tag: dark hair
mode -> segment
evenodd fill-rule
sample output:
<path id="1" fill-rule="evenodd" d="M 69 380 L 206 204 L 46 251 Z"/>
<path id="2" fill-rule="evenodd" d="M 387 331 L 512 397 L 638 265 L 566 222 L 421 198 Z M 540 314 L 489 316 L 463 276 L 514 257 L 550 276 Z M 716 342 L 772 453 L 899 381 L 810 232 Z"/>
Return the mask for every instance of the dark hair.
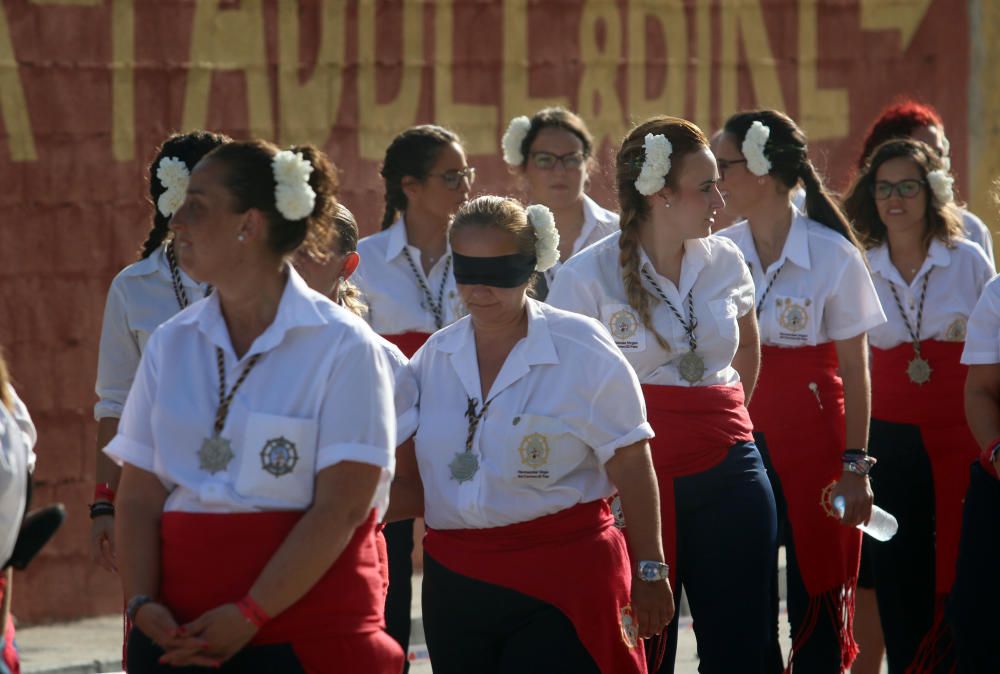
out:
<path id="1" fill-rule="evenodd" d="M 302 246 L 316 260 L 328 260 L 338 182 L 336 169 L 323 152 L 311 145 L 293 146 L 290 150 L 299 154 L 313 166 L 308 181 L 316 196 L 312 213 L 307 217 L 294 221 L 287 220 L 276 208 L 276 184 L 272 163 L 280 148 L 268 142 L 257 140 L 246 142 L 234 142 L 221 146 L 207 155 L 206 159 L 226 165 L 225 185 L 236 201 L 236 211 L 241 213 L 255 208 L 264 214 L 268 223 L 267 241 L 272 251 L 279 255 L 287 255 Z"/>
<path id="2" fill-rule="evenodd" d="M 460 143 L 459 137 L 450 130 L 434 125 L 421 125 L 407 129 L 395 137 L 387 149 L 380 172 L 385 184 L 385 209 L 380 229 L 387 229 L 407 207 L 407 199 L 402 187 L 403 178 L 408 176 L 421 180 L 426 179 L 437 160 L 443 147 L 453 143 Z"/>
<path id="3" fill-rule="evenodd" d="M 149 167 L 149 192 L 153 207 L 153 225 L 140 249 L 140 259 L 146 259 L 161 245 L 168 235 L 170 217 L 160 212 L 157 201 L 166 189 L 157 176 L 157 170 L 162 160 L 167 157 L 180 159 L 190 172 L 205 154 L 226 143 L 232 142 L 231 138 L 222 134 L 201 130 L 188 133 L 171 135 L 158 149 L 155 156 Z"/>
<path id="4" fill-rule="evenodd" d="M 952 204 L 940 204 L 934 196 L 927 179 L 927 173 L 936 170 L 946 170 L 942 160 L 931 147 L 922 142 L 911 139 L 895 139 L 878 146 L 868 162 L 864 165 L 850 188 L 844 201 L 844 208 L 863 246 L 868 249 L 881 245 L 887 239 L 887 230 L 879 215 L 873 193 L 878 170 L 886 162 L 899 158 L 910 160 L 919 168 L 927 197 L 925 217 L 925 229 L 923 241 L 927 247 L 935 237 L 950 246 L 955 239 L 963 237 L 960 215 Z"/>
<path id="5" fill-rule="evenodd" d="M 822 178 L 809 158 L 805 135 L 792 119 L 783 113 L 775 110 L 758 110 L 738 113 L 730 117 L 724 125 L 724 131 L 735 138 L 739 147 L 755 121 L 759 121 L 771 130 L 763 152 L 772 165 L 770 174 L 790 191 L 801 181 L 806 191 L 805 210 L 809 218 L 839 233 L 856 246 L 860 247 L 848 221 L 831 194 L 827 191 Z"/>
<path id="6" fill-rule="evenodd" d="M 665 178 L 667 186 L 676 187 L 685 156 L 708 146 L 708 140 L 703 132 L 697 126 L 686 120 L 667 116 L 658 116 L 650 119 L 631 130 L 625 139 L 616 157 L 616 180 L 621 219 L 620 251 L 619 262 L 623 272 L 623 280 L 629 304 L 637 311 L 644 325 L 656 338 L 662 348 L 669 350 L 669 345 L 652 325 L 650 304 L 651 296 L 642 284 L 639 267 L 639 226 L 649 217 L 649 205 L 646 197 L 639 193 L 635 185 L 645 159 L 644 141 L 647 134 L 663 134 L 672 145 L 671 168 Z"/>
<path id="7" fill-rule="evenodd" d="M 522 166 L 527 163 L 531 146 L 538 135 L 544 128 L 557 128 L 570 132 L 578 138 L 583 145 L 583 155 L 588 158 L 592 155 L 594 139 L 582 118 L 573 112 L 561 107 L 549 107 L 536 112 L 530 119 L 530 127 L 523 140 L 520 148 L 523 159 Z"/>
<path id="8" fill-rule="evenodd" d="M 867 132 L 857 164 L 859 169 L 864 167 L 868 158 L 878 146 L 891 139 L 911 137 L 918 128 L 935 126 L 943 130 L 943 123 L 938 113 L 931 105 L 908 99 L 902 99 L 885 108 Z"/>

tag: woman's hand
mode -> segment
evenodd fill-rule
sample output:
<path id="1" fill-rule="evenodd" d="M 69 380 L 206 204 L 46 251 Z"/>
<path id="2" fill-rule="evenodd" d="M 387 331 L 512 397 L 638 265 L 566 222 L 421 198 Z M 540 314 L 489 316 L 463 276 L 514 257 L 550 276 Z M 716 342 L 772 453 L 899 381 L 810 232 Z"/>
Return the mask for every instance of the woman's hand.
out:
<path id="1" fill-rule="evenodd" d="M 842 522 L 845 526 L 855 527 L 859 525 L 868 523 L 871 516 L 873 503 L 873 495 L 868 477 L 845 471 L 835 486 L 832 495 L 833 499 L 840 495 L 844 498 L 845 506 Z"/>
<path id="2" fill-rule="evenodd" d="M 654 637 L 662 632 L 671 621 L 675 612 L 673 594 L 668 580 L 646 582 L 634 577 L 632 581 L 631 600 L 633 614 L 637 620 L 638 636 L 645 639 Z"/>
<path id="3" fill-rule="evenodd" d="M 235 604 L 226 604 L 207 612 L 194 621 L 181 628 L 186 635 L 180 644 L 166 653 L 161 660 L 161 664 L 168 664 L 173 666 L 190 665 L 217 667 L 241 650 L 253 638 L 258 628 L 245 618 Z"/>
<path id="4" fill-rule="evenodd" d="M 179 646 L 183 641 L 183 632 L 167 607 L 157 602 L 149 602 L 139 607 L 135 617 L 134 625 L 155 643 L 165 650 Z"/>
<path id="5" fill-rule="evenodd" d="M 115 556 L 114 532 L 115 526 L 114 517 L 110 515 L 102 515 L 92 520 L 90 536 L 91 540 L 91 549 L 92 559 L 102 567 L 111 572 L 117 573 L 117 568 Z"/>

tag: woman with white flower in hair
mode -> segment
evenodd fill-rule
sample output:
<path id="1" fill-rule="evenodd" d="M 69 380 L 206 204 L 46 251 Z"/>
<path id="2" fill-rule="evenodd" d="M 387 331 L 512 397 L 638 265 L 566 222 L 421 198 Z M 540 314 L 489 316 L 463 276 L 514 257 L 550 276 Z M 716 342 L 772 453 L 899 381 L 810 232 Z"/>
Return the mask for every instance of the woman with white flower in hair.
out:
<path id="1" fill-rule="evenodd" d="M 594 140 L 585 123 L 577 114 L 563 108 L 544 108 L 530 117 L 520 116 L 512 119 L 502 139 L 503 159 L 524 182 L 529 202 L 545 205 L 553 211 L 560 236 L 559 261 L 544 273 L 534 290 L 535 296 L 543 301 L 561 263 L 587 246 L 617 231 L 619 218 L 615 212 L 603 208 L 586 193 L 591 173 L 596 165 L 593 156 Z"/>
<path id="2" fill-rule="evenodd" d="M 778 508 L 779 540 L 785 546 L 788 575 L 788 615 L 792 630 L 791 667 L 820 674 L 846 671 L 858 651 L 851 629 L 862 533 L 855 527 L 871 517 L 872 492 L 867 474 L 873 462 L 866 453 L 870 405 L 866 333 L 886 320 L 856 239 L 844 215 L 828 193 L 809 156 L 804 134 L 786 114 L 771 110 L 738 113 L 727 120 L 716 156 L 729 205 L 746 219 L 719 233 L 740 247 L 756 285 L 755 305 L 762 345 L 761 375 L 750 410 L 758 445 L 767 465 Z M 793 206 L 791 192 L 800 182 L 806 190 L 805 213 Z M 775 595 L 774 632 L 777 649 L 777 599 Z M 842 518 L 836 506 L 838 497 L 845 499 Z"/>
<path id="3" fill-rule="evenodd" d="M 287 260 L 302 245 L 318 250 L 329 242 L 337 175 L 323 153 L 310 146 L 284 150 L 260 141 L 226 144 L 206 156 L 193 170 L 183 204 L 170 221 L 179 260 L 194 276 L 212 284 L 214 292 L 159 328 L 148 342 L 116 436 L 104 451 L 124 466 L 118 498 L 119 563 L 133 628 L 128 640 L 127 669 L 133 673 L 172 671 L 174 667 L 220 667 L 223 672 L 400 672 L 404 653 L 383 630 L 382 584 L 374 528 L 387 503 L 376 487 L 392 475 L 396 437 L 391 370 L 381 343 L 360 318 L 309 288 Z"/>
<path id="4" fill-rule="evenodd" d="M 674 587 L 686 589 L 695 621 L 701 673 L 769 672 L 771 599 L 770 577 L 776 566 L 774 501 L 761 459 L 753 441 L 746 403 L 754 389 L 759 359 L 756 324 L 752 309 L 754 286 L 742 256 L 733 242 L 710 234 L 716 212 L 723 207 L 716 165 L 703 132 L 687 120 L 657 116 L 631 130 L 617 155 L 616 168 L 622 230 L 568 260 L 553 283 L 550 303 L 598 319 L 638 375 L 653 431 L 652 456 L 659 487 L 663 544 Z M 672 622 L 666 637 L 650 648 L 651 672 L 673 672 L 677 638 L 677 621 Z M 613 399 L 596 392 L 595 405 L 614 405 Z M 636 523 L 627 509 L 623 516 L 629 536 Z M 642 561 L 633 553 L 633 568 Z"/>
<path id="5" fill-rule="evenodd" d="M 645 673 L 642 639 L 659 633 L 673 616 L 673 598 L 664 572 L 656 485 L 647 442 L 651 436 L 635 374 L 597 323 L 531 299 L 527 293 L 533 273 L 548 270 L 558 258 L 558 236 L 551 210 L 537 204 L 526 209 L 513 199 L 483 195 L 458 210 L 449 231 L 458 287 L 470 315 L 432 335 L 410 362 L 421 392 L 414 458 L 401 455 L 390 506 L 390 519 L 423 514 L 429 530 L 424 543 L 423 619 L 432 666 L 437 674 L 498 673 Z M 607 500 L 617 488 L 631 525 L 628 541 L 615 526 Z M 629 551 L 641 563 L 642 579 L 630 570 Z"/>
<path id="6" fill-rule="evenodd" d="M 897 517 L 901 530 L 889 543 L 865 542 L 864 554 L 870 567 L 882 622 L 890 671 L 931 672 L 954 662 L 955 654 L 943 618 L 944 604 L 955 577 L 963 498 L 969 481 L 969 466 L 976 458 L 980 449 L 966 422 L 962 399 L 968 368 L 960 363 L 968 320 L 993 270 L 982 248 L 963 237 L 960 212 L 953 203 L 952 180 L 941 158 L 926 143 L 900 138 L 876 147 L 845 198 L 845 210 L 867 252 L 872 278 L 889 321 L 869 331 L 871 348 L 872 416 L 868 450 L 878 462 L 879 480 L 874 502 Z"/>
<path id="7" fill-rule="evenodd" d="M 115 435 L 123 408 L 147 340 L 157 327 L 189 304 L 205 296 L 208 291 L 207 285 L 194 281 L 178 263 L 168 231 L 169 219 L 183 201 L 191 170 L 204 155 L 230 140 L 227 136 L 205 131 L 173 135 L 162 144 L 149 168 L 149 191 L 153 209 L 153 225 L 140 251 L 140 259 L 123 270 L 115 277 L 108 292 L 100 342 L 96 388 L 99 399 L 93 410 L 98 423 L 95 496 L 91 509 L 91 550 L 93 559 L 110 572 L 115 570 L 114 503 L 121 470 L 100 451 Z"/>

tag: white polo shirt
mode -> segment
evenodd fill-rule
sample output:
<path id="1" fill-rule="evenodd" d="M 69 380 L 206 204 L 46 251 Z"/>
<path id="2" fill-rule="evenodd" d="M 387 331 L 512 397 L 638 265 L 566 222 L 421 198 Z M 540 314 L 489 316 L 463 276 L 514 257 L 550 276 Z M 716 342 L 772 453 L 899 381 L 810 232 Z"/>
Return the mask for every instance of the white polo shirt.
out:
<path id="1" fill-rule="evenodd" d="M 642 393 L 634 373 L 596 322 L 528 299 L 528 335 L 514 346 L 487 395 L 489 406 L 476 428 L 471 451 L 479 461 L 479 468 L 470 481 L 454 480 L 449 465 L 457 454 L 465 452 L 469 423 L 466 416 L 470 398 L 480 413 L 484 406 L 471 318 L 465 318 L 433 335 L 410 361 L 421 391 L 419 427 L 415 437 L 416 453 L 425 494 L 425 519 L 429 527 L 440 529 L 497 527 L 531 520 L 580 504 L 611 496 L 615 491 L 603 466 L 622 447 L 654 437 L 646 418 Z"/>
<path id="2" fill-rule="evenodd" d="M 614 233 L 619 231 L 619 215 L 612 211 L 605 209 L 590 197 L 584 193 L 583 200 L 584 222 L 580 232 L 573 246 L 570 257 L 574 256 L 587 247 Z M 550 287 L 563 263 L 558 261 L 553 267 L 545 271 L 546 280 Z"/>
<path id="3" fill-rule="evenodd" d="M 629 305 L 619 260 L 619 233 L 608 237 L 566 262 L 550 292 L 548 302 L 555 306 L 595 318 L 603 325 L 644 384 L 676 386 L 702 386 L 737 383 L 740 379 L 737 371 L 731 366 L 739 341 L 738 320 L 753 308 L 754 285 L 740 252 L 730 240 L 714 236 L 685 241 L 679 288 L 658 273 L 640 245 L 640 271 L 645 270 L 688 322 L 686 295 L 691 291 L 696 325 L 697 352 L 705 360 L 705 378 L 693 385 L 680 376 L 678 362 L 690 349 L 685 329 L 646 278 L 642 276 L 643 287 L 651 294 L 652 325 L 671 347 L 669 351 L 663 349 L 642 323 L 637 311 Z"/>
<path id="4" fill-rule="evenodd" d="M 35 430 L 27 410 L 12 388 L 7 386 L 12 402 L 11 410 L 0 403 L 0 563 L 7 560 L 13 551 L 19 532 L 26 506 L 27 481 L 36 461 L 33 449 L 35 438 Z"/>
<path id="5" fill-rule="evenodd" d="M 930 245 L 927 257 L 911 283 L 907 284 L 891 261 L 887 243 L 867 251 L 872 278 L 888 322 L 869 330 L 869 340 L 872 347 L 883 349 L 892 348 L 902 343 L 911 343 L 912 339 L 892 293 L 890 281 L 895 289 L 910 326 L 915 329 L 925 280 L 927 285 L 922 314 L 919 339 L 961 342 L 965 340 L 968 320 L 986 284 L 994 275 L 992 267 L 979 245 L 963 239 L 956 240 L 951 248 L 935 238 Z"/>
<path id="6" fill-rule="evenodd" d="M 964 349 L 961 362 L 967 365 L 984 365 L 1000 363 L 1000 275 L 987 283 L 974 309 L 969 317 Z"/>
<path id="7" fill-rule="evenodd" d="M 991 268 L 995 269 L 995 261 L 992 235 L 984 222 L 978 217 L 965 208 L 960 208 L 963 228 L 966 238 L 974 243 L 978 244 L 984 252 L 990 264 Z"/>
<path id="8" fill-rule="evenodd" d="M 170 493 L 164 510 L 198 512 L 249 512 L 267 510 L 304 510 L 312 503 L 316 472 L 347 459 L 382 467 L 383 482 L 391 478 L 397 441 L 391 369 L 383 347 L 362 320 L 311 289 L 289 265 L 288 279 L 274 320 L 239 360 L 234 353 L 217 294 L 198 302 L 163 325 L 149 340 L 115 438 L 103 451 L 114 459 L 156 474 Z M 252 355 L 262 355 L 233 398 L 221 435 L 231 441 L 234 458 L 219 473 L 201 469 L 198 454 L 204 440 L 213 434 L 214 418 L 219 403 L 216 346 L 223 349 L 227 393 L 233 387 Z M 275 469 L 276 448 L 295 448 L 291 470 L 278 475 Z M 386 503 L 372 503 L 381 510 Z"/>
<path id="9" fill-rule="evenodd" d="M 756 303 L 767 292 L 759 318 L 760 344 L 784 347 L 813 346 L 831 341 L 854 338 L 885 322 L 886 318 L 860 251 L 840 234 L 810 219 L 795 208 L 791 226 L 780 257 L 764 271 L 762 267 L 748 222 L 744 220 L 720 232 L 719 236 L 731 239 L 738 245 L 750 267 L 756 289 Z"/>
<path id="10" fill-rule="evenodd" d="M 408 244 L 404 221 L 402 217 L 387 229 L 360 240 L 358 246 L 361 262 L 352 279 L 361 292 L 369 311 L 367 319 L 374 330 L 381 335 L 391 335 L 412 332 L 432 333 L 436 331 L 435 317 L 418 280 L 418 275 L 428 289 L 435 304 L 442 298 L 443 325 L 448 325 L 467 313 L 455 285 L 450 248 L 432 267 L 429 275 L 425 275 L 422 267 L 420 249 Z M 408 251 L 413 264 L 412 268 L 404 251 Z"/>
<path id="11" fill-rule="evenodd" d="M 125 268 L 114 279 L 108 292 L 100 342 L 96 390 L 99 400 L 94 409 L 95 419 L 120 417 L 146 342 L 157 326 L 181 311 L 174 290 L 170 268 L 165 253 L 165 246 L 161 246 L 148 257 Z M 206 285 L 196 283 L 179 269 L 183 287 L 190 302 L 203 298 L 208 290 Z"/>

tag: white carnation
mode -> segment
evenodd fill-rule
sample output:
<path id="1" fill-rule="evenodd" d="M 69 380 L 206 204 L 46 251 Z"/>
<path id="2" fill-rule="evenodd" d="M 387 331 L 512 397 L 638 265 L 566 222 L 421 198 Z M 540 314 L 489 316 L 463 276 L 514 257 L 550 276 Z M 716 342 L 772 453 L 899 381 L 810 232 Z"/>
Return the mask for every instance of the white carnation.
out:
<path id="1" fill-rule="evenodd" d="M 747 169 L 756 176 L 765 176 L 770 172 L 772 165 L 765 153 L 765 147 L 770 135 L 770 128 L 759 121 L 754 121 L 750 128 L 747 132 L 742 144 L 741 150 L 747 161 Z"/>
<path id="2" fill-rule="evenodd" d="M 186 194 L 186 190 L 182 190 L 175 188 L 169 188 L 161 194 L 157 201 L 157 207 L 161 214 L 166 217 L 170 217 L 180 209 L 184 201 Z"/>
<path id="3" fill-rule="evenodd" d="M 550 209 L 543 205 L 537 204 L 528 207 L 526 211 L 529 222 L 535 230 L 536 238 L 536 271 L 543 272 L 554 266 L 559 260 L 559 253 L 558 248 L 560 240 L 558 229 L 556 228 L 554 216 Z"/>
<path id="4" fill-rule="evenodd" d="M 508 165 L 515 166 L 521 166 L 524 162 L 524 157 L 521 148 L 523 142 L 531 127 L 531 120 L 526 116 L 519 116 L 512 119 L 507 128 L 503 136 L 502 141 L 503 159 Z"/>
<path id="5" fill-rule="evenodd" d="M 952 202 L 954 198 L 953 188 L 954 178 L 942 170 L 939 169 L 928 172 L 927 179 L 934 196 L 939 205 L 945 205 Z"/>
<path id="6" fill-rule="evenodd" d="M 278 152 L 272 160 L 272 168 L 276 184 L 275 197 L 276 208 L 287 221 L 298 221 L 311 215 L 315 205 L 316 194 L 307 181 L 313 170 L 311 163 L 303 157 L 302 153 L 283 150 Z"/>
<path id="7" fill-rule="evenodd" d="M 182 191 L 186 191 L 190 176 L 190 173 L 185 163 L 180 159 L 173 157 L 163 157 L 159 163 L 156 172 L 157 178 L 165 189 L 178 188 Z"/>
<path id="8" fill-rule="evenodd" d="M 638 177 L 634 185 L 640 194 L 647 196 L 654 194 L 662 189 L 666 183 L 666 176 L 669 172 L 671 167 L 672 143 L 662 134 L 648 134 L 644 137 L 644 160 Z"/>

